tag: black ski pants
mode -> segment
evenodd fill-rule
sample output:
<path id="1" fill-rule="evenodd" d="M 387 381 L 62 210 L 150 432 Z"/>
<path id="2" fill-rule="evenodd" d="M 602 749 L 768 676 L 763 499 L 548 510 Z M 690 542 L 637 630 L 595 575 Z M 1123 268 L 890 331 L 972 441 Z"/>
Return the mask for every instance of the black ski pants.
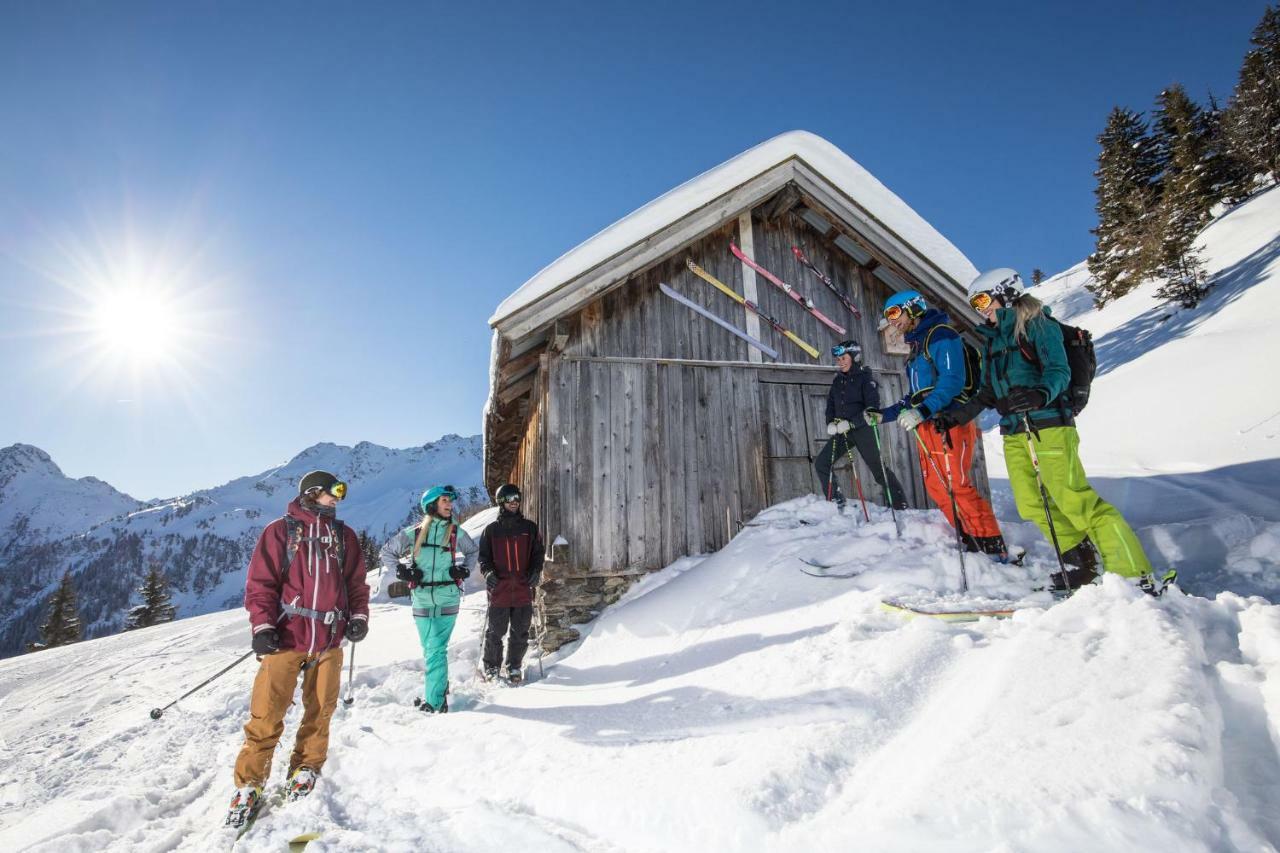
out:
<path id="1" fill-rule="evenodd" d="M 838 434 L 829 439 L 814 461 L 814 467 L 820 483 L 823 496 L 833 499 L 842 494 L 838 484 L 831 480 L 832 454 L 836 456 L 836 463 L 847 454 L 850 446 L 856 447 L 857 451 L 871 471 L 880 489 L 879 495 L 883 495 L 886 487 L 880 453 L 871 427 L 865 424 L 853 426 L 845 435 Z M 888 470 L 888 488 L 892 496 L 892 503 L 895 508 L 906 509 L 906 504 L 903 490 L 894 472 Z M 829 497 L 826 493 L 830 481 L 833 492 Z"/>
<path id="2" fill-rule="evenodd" d="M 487 669 L 497 669 L 501 665 L 503 654 L 503 637 L 509 633 L 507 645 L 506 664 L 508 670 L 516 670 L 520 668 L 529 643 L 529 632 L 533 614 L 533 605 L 501 607 L 490 606 L 487 611 L 486 626 L 482 655 L 483 666 Z"/>

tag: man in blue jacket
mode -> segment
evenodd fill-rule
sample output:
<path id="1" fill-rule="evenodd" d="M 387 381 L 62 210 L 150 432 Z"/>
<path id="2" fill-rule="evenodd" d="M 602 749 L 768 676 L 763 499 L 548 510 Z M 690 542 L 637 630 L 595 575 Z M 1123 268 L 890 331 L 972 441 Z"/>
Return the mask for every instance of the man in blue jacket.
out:
<path id="1" fill-rule="evenodd" d="M 833 346 L 831 351 L 838 369 L 827 398 L 826 410 L 827 432 L 830 438 L 815 460 L 814 467 L 825 495 L 843 510 L 846 498 L 830 474 L 834 456 L 848 454 L 854 446 L 872 472 L 883 494 L 888 490 L 895 509 L 906 509 L 906 504 L 902 487 L 893 472 L 887 472 L 888 483 L 885 482 L 885 470 L 875 438 L 863 417 L 865 409 L 878 407 L 880 403 L 878 386 L 869 367 L 861 365 L 861 348 L 855 340 L 848 340 Z"/>
<path id="2" fill-rule="evenodd" d="M 960 534 L 967 550 L 987 552 L 998 559 L 1008 559 L 1008 551 L 991 506 L 969 478 L 973 455 L 980 437 L 974 422 L 939 430 L 935 422 L 927 429 L 918 429 L 922 423 L 964 402 L 969 379 L 964 342 L 943 311 L 929 307 L 921 294 L 911 289 L 893 294 L 885 303 L 883 319 L 900 331 L 911 349 L 907 364 L 909 385 L 907 394 L 899 401 L 879 412 L 870 407 L 864 415 L 869 424 L 896 421 L 905 431 L 914 432 L 926 491 Z M 954 518 L 950 493 L 954 493 L 959 519 Z"/>

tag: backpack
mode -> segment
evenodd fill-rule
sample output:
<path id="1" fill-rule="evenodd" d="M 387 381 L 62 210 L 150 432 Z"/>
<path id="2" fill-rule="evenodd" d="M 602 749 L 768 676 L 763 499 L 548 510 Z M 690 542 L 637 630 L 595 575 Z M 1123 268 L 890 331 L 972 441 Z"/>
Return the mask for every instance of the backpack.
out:
<path id="1" fill-rule="evenodd" d="M 1086 406 L 1090 395 L 1091 385 L 1096 373 L 1097 361 L 1091 334 L 1088 330 L 1063 323 L 1051 317 L 1045 318 L 1058 326 L 1062 334 L 1064 347 L 1071 376 L 1067 389 L 1059 399 L 1059 404 L 1068 408 L 1073 416 L 1078 415 Z M 1019 353 L 1038 369 L 1043 370 L 1039 357 L 1024 336 L 1018 340 Z"/>
<path id="2" fill-rule="evenodd" d="M 281 568 L 281 577 L 282 587 L 287 578 L 288 569 L 300 546 L 302 540 L 303 522 L 286 514 L 283 518 L 287 530 L 286 549 L 286 556 Z M 343 522 L 335 518 L 331 522 L 331 526 L 338 541 L 336 550 L 340 568 L 345 563 L 345 527 Z"/>
<path id="3" fill-rule="evenodd" d="M 924 358 L 934 370 L 936 376 L 937 371 L 929 351 L 928 346 L 933 333 L 941 328 L 950 329 L 959 339 L 962 345 L 965 373 L 965 380 L 962 389 L 955 397 L 955 401 L 961 403 L 967 402 L 979 389 L 981 378 L 981 367 L 982 359 L 979 350 L 961 335 L 957 329 L 949 324 L 943 323 L 933 327 L 927 333 L 921 349 Z"/>

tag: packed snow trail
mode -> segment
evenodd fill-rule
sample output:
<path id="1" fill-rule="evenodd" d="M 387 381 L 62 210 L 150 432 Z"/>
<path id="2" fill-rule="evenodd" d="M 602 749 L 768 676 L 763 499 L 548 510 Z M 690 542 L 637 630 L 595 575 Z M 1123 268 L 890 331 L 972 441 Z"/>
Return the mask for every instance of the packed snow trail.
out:
<path id="1" fill-rule="evenodd" d="M 642 581 L 586 630 L 582 642 L 546 662 L 546 677 L 515 689 L 488 684 L 476 677 L 483 594 L 468 596 L 451 647 L 451 714 L 427 717 L 410 706 L 422 685 L 422 662 L 410 614 L 400 605 L 376 605 L 369 639 L 359 645 L 354 705 L 335 712 L 329 761 L 313 796 L 266 814 L 235 849 L 279 851 L 300 832 L 320 832 L 307 851 L 539 851 L 866 850 L 1190 851 L 1275 850 L 1280 841 L 1274 803 L 1280 800 L 1280 607 L 1226 593 L 1211 601 L 1173 593 L 1154 601 L 1114 577 L 1050 608 L 1047 594 L 1029 594 L 1053 560 L 1029 527 L 1011 529 L 1011 539 L 1033 546 L 1029 567 L 1007 567 L 973 555 L 967 562 L 974 595 L 1020 599 L 1014 618 L 956 625 L 883 613 L 880 596 L 958 591 L 959 572 L 950 529 L 936 512 L 904 512 L 902 541 L 885 511 L 864 525 L 811 497 L 768 509 L 720 553 L 684 559 Z M 248 640 L 244 614 L 236 610 L 0 662 L 0 724 L 6 780 L 0 788 L 0 848 L 39 851 L 225 850 L 231 846 L 218 828 L 229 800 L 254 665 L 251 661 L 152 722 L 146 713 L 234 660 Z M 800 571 L 800 557 L 863 569 L 850 579 L 814 578 Z M 288 716 L 272 782 L 281 783 L 300 709 Z"/>

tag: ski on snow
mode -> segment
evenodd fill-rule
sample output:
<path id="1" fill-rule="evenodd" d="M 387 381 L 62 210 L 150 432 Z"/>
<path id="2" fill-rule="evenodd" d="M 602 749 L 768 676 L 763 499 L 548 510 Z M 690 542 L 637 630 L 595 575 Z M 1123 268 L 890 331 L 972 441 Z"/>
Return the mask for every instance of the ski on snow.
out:
<path id="1" fill-rule="evenodd" d="M 794 300 L 806 308 L 811 315 L 838 334 L 843 335 L 847 334 L 846 329 L 833 321 L 815 308 L 812 301 L 804 296 L 793 287 L 762 267 L 746 255 L 742 251 L 734 242 L 730 240 L 730 247 L 733 254 L 740 260 L 785 292 Z"/>
<path id="2" fill-rule="evenodd" d="M 664 283 L 659 283 L 659 287 L 663 293 L 740 338 L 775 360 L 779 357 L 778 351 L 751 336 L 741 329 L 726 321 L 674 290 Z"/>
<path id="3" fill-rule="evenodd" d="M 908 618 L 927 617 L 949 622 L 971 622 L 986 618 L 1009 618 L 1019 609 L 1010 601 L 1007 606 L 986 608 L 928 610 L 893 599 L 886 599 L 881 602 L 881 608 Z"/>
<path id="4" fill-rule="evenodd" d="M 793 342 L 813 358 L 819 358 L 819 351 L 786 328 L 777 320 L 765 312 L 754 302 L 741 295 L 712 275 L 691 259 L 686 259 L 687 268 L 701 279 L 712 285 L 771 325 L 778 332 Z"/>
<path id="5" fill-rule="evenodd" d="M 833 293 L 856 318 L 861 318 L 861 312 L 853 302 L 838 290 L 831 278 L 821 271 L 809 260 L 800 247 L 793 245 L 792 250 L 797 260 L 830 289 Z"/>
<path id="6" fill-rule="evenodd" d="M 851 571 L 847 567 L 855 564 L 851 563 L 824 564 L 802 557 L 795 557 L 799 562 L 811 568 L 812 572 L 801 567 L 800 572 L 810 576 L 825 578 L 846 579 L 854 577 L 862 573 L 865 569 L 859 568 Z"/>

